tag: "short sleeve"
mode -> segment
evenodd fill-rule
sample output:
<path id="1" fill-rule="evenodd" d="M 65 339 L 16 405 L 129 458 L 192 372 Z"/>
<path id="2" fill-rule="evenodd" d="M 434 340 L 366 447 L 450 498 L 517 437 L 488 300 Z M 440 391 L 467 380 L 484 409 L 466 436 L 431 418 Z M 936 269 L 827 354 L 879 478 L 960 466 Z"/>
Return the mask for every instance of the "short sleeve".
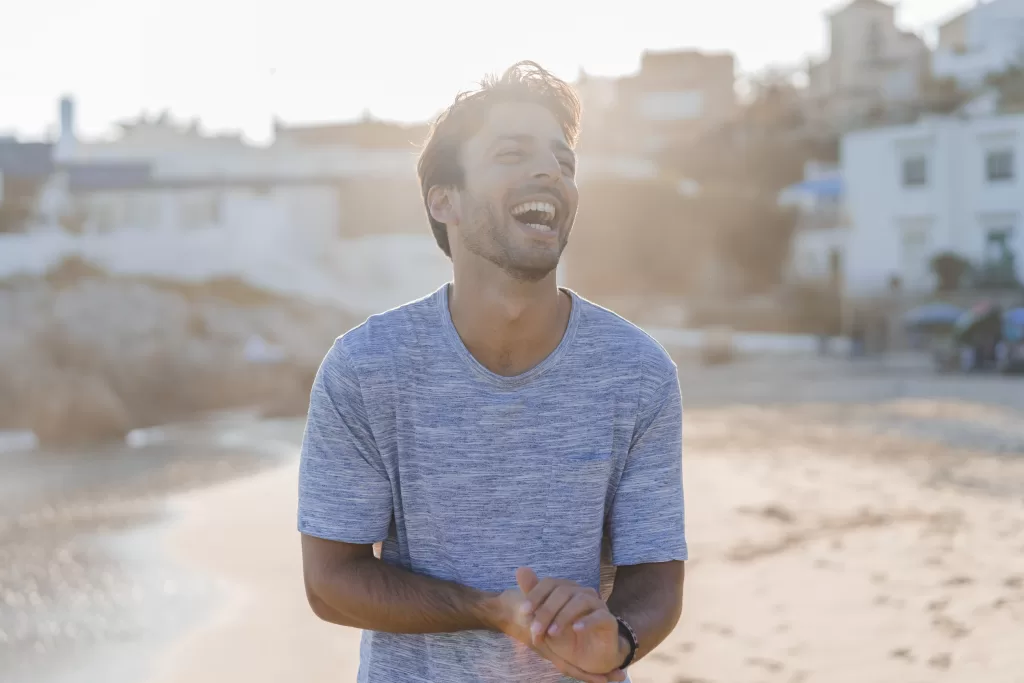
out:
<path id="1" fill-rule="evenodd" d="M 645 405 L 641 405 L 631 445 L 620 481 L 614 495 L 608 521 L 612 564 L 620 566 L 688 559 L 688 553 L 685 535 L 682 469 L 682 409 L 678 379 L 673 367 L 672 375 L 656 388 Z"/>
<path id="2" fill-rule="evenodd" d="M 301 451 L 299 474 L 298 529 L 301 533 L 329 540 L 361 544 L 377 543 L 387 537 L 393 514 L 392 492 L 389 478 L 374 440 L 357 376 L 342 343 L 339 339 L 322 362 L 313 384 Z"/>

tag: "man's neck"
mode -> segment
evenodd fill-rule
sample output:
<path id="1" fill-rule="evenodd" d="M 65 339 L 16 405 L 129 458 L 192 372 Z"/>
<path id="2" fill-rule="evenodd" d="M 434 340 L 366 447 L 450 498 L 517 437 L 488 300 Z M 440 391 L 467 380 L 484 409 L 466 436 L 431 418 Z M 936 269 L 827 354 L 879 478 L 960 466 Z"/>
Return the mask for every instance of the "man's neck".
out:
<path id="1" fill-rule="evenodd" d="M 521 374 L 540 363 L 557 348 L 565 332 L 572 306 L 571 299 L 557 288 L 554 272 L 538 282 L 521 282 L 507 276 L 496 278 L 460 278 L 458 271 L 449 295 L 449 307 L 453 324 L 470 353 L 485 367 L 499 375 L 510 376 Z"/>

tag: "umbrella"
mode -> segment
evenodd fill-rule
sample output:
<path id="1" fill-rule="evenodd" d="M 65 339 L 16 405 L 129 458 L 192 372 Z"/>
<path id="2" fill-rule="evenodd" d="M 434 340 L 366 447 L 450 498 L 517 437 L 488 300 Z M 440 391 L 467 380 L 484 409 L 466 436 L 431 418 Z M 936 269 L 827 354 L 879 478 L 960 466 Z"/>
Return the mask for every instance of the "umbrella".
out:
<path id="1" fill-rule="evenodd" d="M 1024 307 L 1012 309 L 1005 312 L 1003 316 L 1004 323 L 1010 325 L 1024 327 Z"/>
<path id="2" fill-rule="evenodd" d="M 951 304 L 939 303 L 931 303 L 914 308 L 904 315 L 903 321 L 906 326 L 913 329 L 919 329 L 937 327 L 953 327 L 964 314 L 964 310 Z"/>
<path id="3" fill-rule="evenodd" d="M 990 302 L 984 302 L 974 306 L 957 320 L 955 327 L 956 336 L 961 339 L 973 336 L 977 333 L 986 334 L 998 329 L 1001 325 L 1002 316 L 1000 306 Z"/>

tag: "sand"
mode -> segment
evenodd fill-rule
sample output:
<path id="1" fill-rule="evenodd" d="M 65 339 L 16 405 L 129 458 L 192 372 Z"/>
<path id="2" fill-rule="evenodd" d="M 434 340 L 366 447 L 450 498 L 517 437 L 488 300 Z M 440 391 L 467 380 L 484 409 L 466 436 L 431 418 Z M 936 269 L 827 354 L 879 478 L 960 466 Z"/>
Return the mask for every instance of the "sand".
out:
<path id="1" fill-rule="evenodd" d="M 901 683 L 944 681 L 1007 683 L 1024 681 L 1024 506 L 1021 501 L 1022 464 L 1015 460 L 922 440 L 904 432 L 923 418 L 942 420 L 949 405 L 897 402 L 831 412 L 806 408 L 724 408 L 691 412 L 687 416 L 686 491 L 690 553 L 683 621 L 665 643 L 630 671 L 636 683 L 758 682 Z M 172 535 L 172 548 L 181 561 L 222 581 L 225 597 L 212 619 L 175 644 L 161 661 L 152 683 L 303 682 L 352 681 L 358 665 L 358 632 L 319 623 L 305 606 L 295 519 L 296 471 L 294 465 L 182 499 L 183 521 Z M 998 412 L 975 410 L 979 424 L 990 424 Z M 999 484 L 1008 482 L 1014 495 L 999 494 Z M 971 419 L 972 412 L 953 411 L 959 420 Z"/>

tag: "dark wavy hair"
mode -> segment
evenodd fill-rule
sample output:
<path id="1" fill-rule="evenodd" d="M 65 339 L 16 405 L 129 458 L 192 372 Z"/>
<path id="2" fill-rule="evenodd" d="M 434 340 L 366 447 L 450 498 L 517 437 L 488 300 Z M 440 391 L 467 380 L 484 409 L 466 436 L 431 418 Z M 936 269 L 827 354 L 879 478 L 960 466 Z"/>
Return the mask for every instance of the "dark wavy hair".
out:
<path id="1" fill-rule="evenodd" d="M 535 103 L 544 106 L 555 116 L 570 146 L 575 146 L 579 133 L 581 109 L 577 95 L 571 86 L 532 61 L 521 61 L 508 68 L 501 76 L 484 78 L 477 90 L 460 93 L 449 107 L 434 121 L 418 159 L 417 170 L 429 222 L 438 246 L 450 259 L 451 253 L 446 225 L 434 219 L 430 214 L 427 196 L 431 187 L 438 186 L 463 188 L 465 179 L 459 156 L 462 144 L 480 130 L 492 106 L 501 103 Z"/>

